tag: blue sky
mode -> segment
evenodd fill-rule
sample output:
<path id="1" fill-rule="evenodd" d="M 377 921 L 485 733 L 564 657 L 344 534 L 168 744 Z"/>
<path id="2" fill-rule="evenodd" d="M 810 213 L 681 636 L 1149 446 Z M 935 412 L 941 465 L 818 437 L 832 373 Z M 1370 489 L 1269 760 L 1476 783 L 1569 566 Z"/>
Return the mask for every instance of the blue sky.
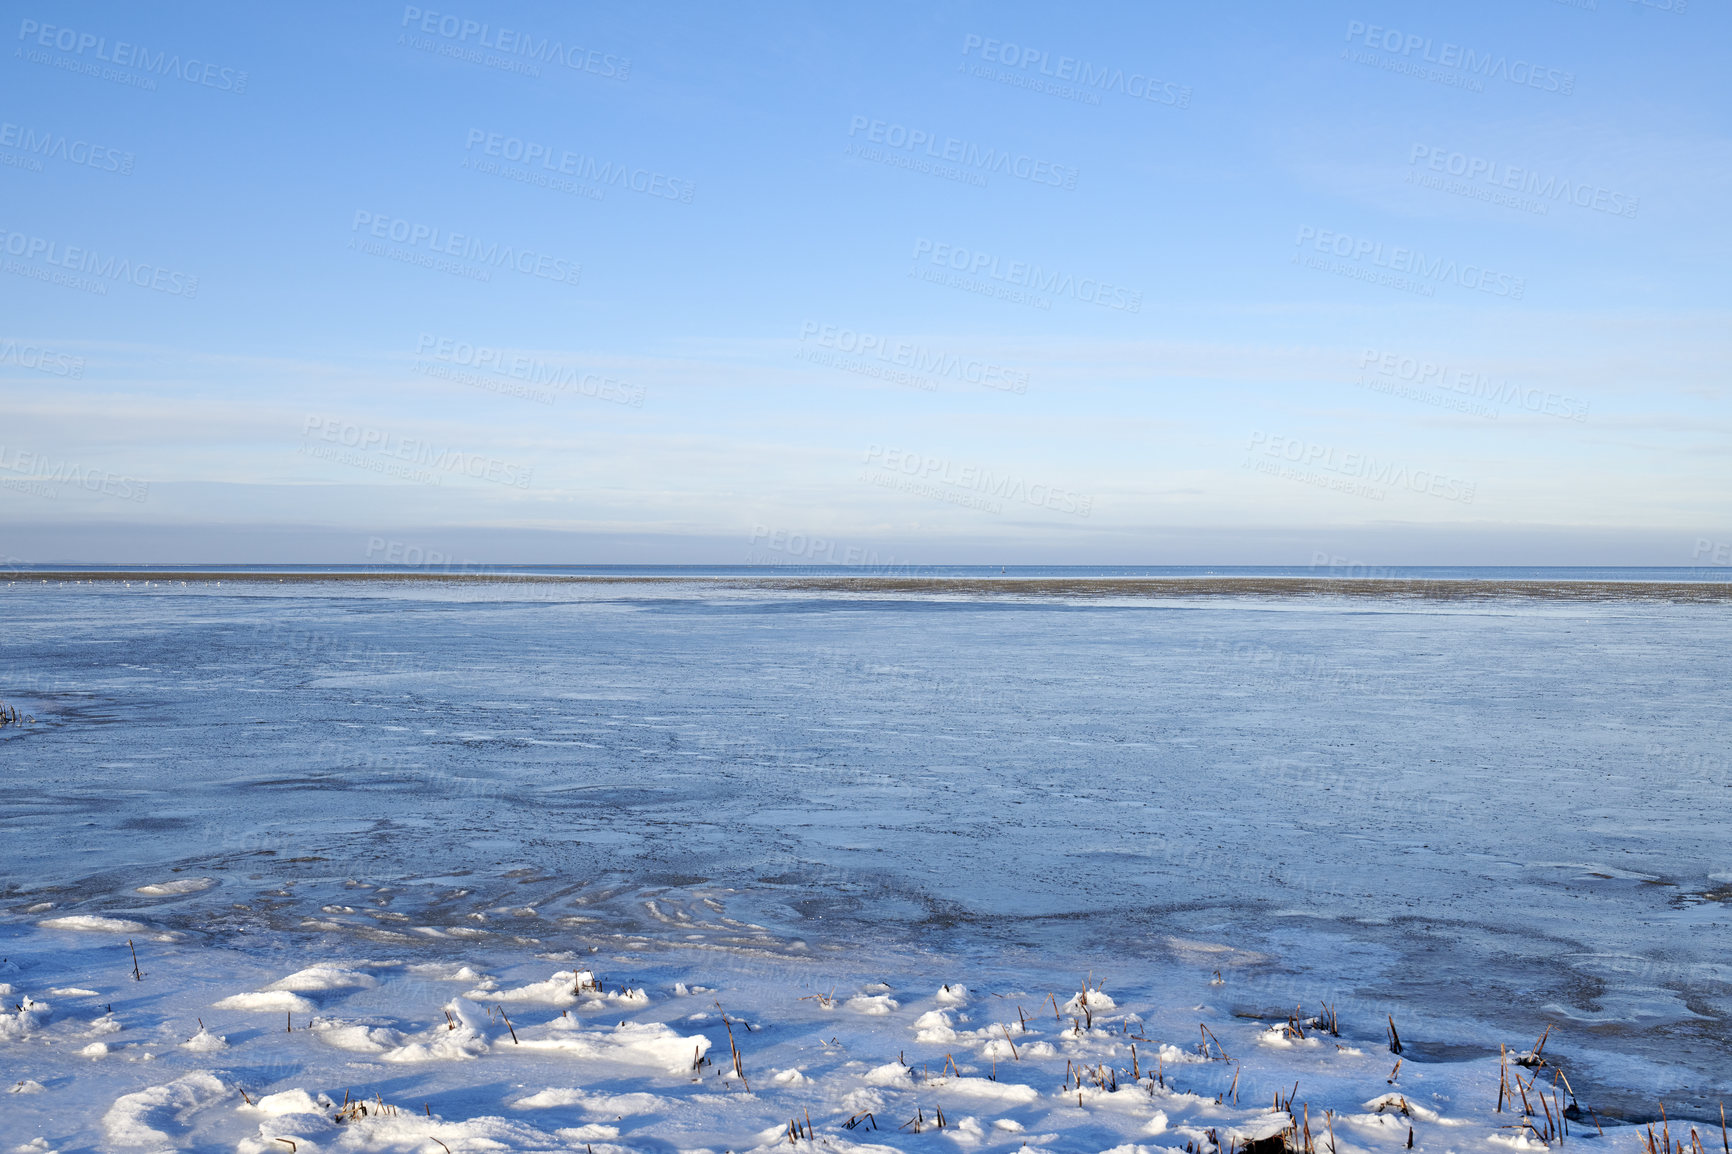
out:
<path id="1" fill-rule="evenodd" d="M 1681 0 L 1309 5 L 933 5 L 580 8 L 556 5 L 14 6 L 0 73 L 0 396 L 0 553 L 13 560 L 375 560 L 428 555 L 491 561 L 1312 563 L 1696 563 L 1732 538 L 1728 396 L 1729 80 L 1716 58 L 1732 31 L 1724 7 Z"/>

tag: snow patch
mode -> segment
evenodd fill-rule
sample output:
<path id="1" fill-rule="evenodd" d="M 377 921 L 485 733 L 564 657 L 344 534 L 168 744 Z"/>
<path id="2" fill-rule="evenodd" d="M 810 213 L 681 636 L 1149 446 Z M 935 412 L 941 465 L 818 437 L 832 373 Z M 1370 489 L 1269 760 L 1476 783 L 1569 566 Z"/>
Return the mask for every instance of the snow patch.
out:
<path id="1" fill-rule="evenodd" d="M 513 1102 L 512 1109 L 537 1109 L 576 1106 L 588 1113 L 616 1118 L 650 1113 L 665 1109 L 670 1104 L 653 1094 L 643 1093 L 608 1094 L 591 1092 L 576 1088 L 557 1088 L 551 1087 Z"/>
<path id="2" fill-rule="evenodd" d="M 866 1073 L 863 1079 L 867 1085 L 903 1087 L 911 1084 L 911 1075 L 909 1069 L 899 1063 L 892 1062 L 876 1067 Z"/>
<path id="3" fill-rule="evenodd" d="M 57 930 L 120 933 L 138 933 L 146 931 L 148 927 L 138 921 L 95 915 L 68 915 L 44 920 L 38 924 L 44 928 Z"/>
<path id="4" fill-rule="evenodd" d="M 199 1070 L 163 1084 L 120 1096 L 103 1116 L 103 1127 L 111 1144 L 126 1147 L 171 1145 L 182 1148 L 186 1145 L 176 1140 L 191 1131 L 191 1115 L 231 1095 L 228 1089 L 211 1073 Z"/>
<path id="5" fill-rule="evenodd" d="M 201 892 L 217 885 L 217 880 L 207 877 L 179 879 L 164 882 L 147 884 L 136 888 L 135 892 L 149 896 L 175 896 Z"/>
<path id="6" fill-rule="evenodd" d="M 308 1026 L 321 1041 L 336 1048 L 357 1053 L 383 1054 L 403 1045 L 404 1035 L 395 1029 L 354 1024 L 335 1019 L 317 1018 Z"/>
<path id="7" fill-rule="evenodd" d="M 265 991 L 317 992 L 344 989 L 369 988 L 378 985 L 377 980 L 369 975 L 330 964 L 318 964 L 298 971 L 266 986 Z"/>
<path id="8" fill-rule="evenodd" d="M 498 990 L 485 983 L 463 994 L 464 998 L 476 1001 L 507 1002 L 529 1002 L 569 1007 L 582 997 L 578 990 L 593 981 L 593 975 L 588 971 L 561 970 L 544 981 L 528 984 L 514 989 Z M 643 1000 L 646 1005 L 648 1000 L 646 995 Z"/>
<path id="9" fill-rule="evenodd" d="M 19 1041 L 46 1025 L 52 1016 L 51 1006 L 47 1003 L 35 1001 L 26 994 L 12 1011 L 0 1011 L 0 1041 Z"/>
<path id="10" fill-rule="evenodd" d="M 1028 1105 L 1038 1100 L 1041 1095 L 1033 1087 L 1018 1083 L 997 1081 L 976 1077 L 932 1078 L 927 1084 L 935 1088 L 972 1098 L 990 1100 L 1006 1106 Z"/>
<path id="11" fill-rule="evenodd" d="M 239 1108 L 274 1117 L 293 1114 L 322 1114 L 322 1107 L 303 1089 L 297 1088 L 260 1097 L 250 1105 Z"/>
<path id="12" fill-rule="evenodd" d="M 917 1042 L 929 1044 L 944 1044 L 954 1041 L 957 1036 L 955 1031 L 951 1026 L 951 1019 L 946 1011 L 934 1010 L 922 1014 L 914 1024 Z"/>
<path id="13" fill-rule="evenodd" d="M 228 1044 L 226 1036 L 211 1033 L 208 1029 L 202 1027 L 194 1035 L 185 1042 L 181 1043 L 181 1048 L 200 1053 L 216 1052 L 226 1049 Z"/>
<path id="14" fill-rule="evenodd" d="M 518 1031 L 522 1049 L 558 1052 L 588 1059 L 658 1067 L 676 1075 L 689 1073 L 712 1043 L 703 1035 L 681 1036 L 663 1023 L 625 1023 L 607 1031 L 585 1032 L 578 1022 L 561 1017 L 548 1024 L 546 1037 L 527 1037 L 528 1030 Z"/>
<path id="15" fill-rule="evenodd" d="M 288 990 L 267 990 L 230 995 L 214 1003 L 213 1008 L 219 1009 L 282 1013 L 291 1012 L 310 1014 L 317 1009 L 312 1002 Z"/>
<path id="16" fill-rule="evenodd" d="M 847 1008 L 856 1012 L 869 1015 L 886 1015 L 900 1008 L 900 1004 L 887 994 L 877 994 L 867 995 L 863 994 L 851 997 L 845 1004 Z"/>
<path id="17" fill-rule="evenodd" d="M 1062 1012 L 1079 1017 L 1084 1016 L 1085 1009 L 1093 1015 L 1116 1009 L 1116 1003 L 1112 997 L 1099 990 L 1080 991 L 1062 1006 Z"/>

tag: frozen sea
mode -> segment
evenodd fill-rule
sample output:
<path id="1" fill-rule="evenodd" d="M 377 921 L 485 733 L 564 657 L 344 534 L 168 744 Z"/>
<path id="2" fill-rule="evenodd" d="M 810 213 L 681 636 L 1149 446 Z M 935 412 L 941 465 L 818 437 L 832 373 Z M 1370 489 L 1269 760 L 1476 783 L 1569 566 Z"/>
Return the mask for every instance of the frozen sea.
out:
<path id="1" fill-rule="evenodd" d="M 1037 986 L 1044 977 L 1211 989 L 1223 1015 L 1260 1019 L 1332 1002 L 1360 1046 L 1382 1046 L 1386 1014 L 1398 1023 L 1410 1062 L 1474 1062 L 1554 1027 L 1548 1050 L 1602 1119 L 1650 1117 L 1655 1102 L 1702 1115 L 1732 1088 L 1732 620 L 1724 605 L 1624 601 L 902 594 L 745 587 L 687 573 L 677 582 L 186 581 L 163 572 L 149 582 L 16 580 L 0 590 L 0 697 L 36 720 L 0 731 L 0 940 L 28 956 L 47 918 L 110 917 L 259 958 L 366 948 L 437 961 L 460 942 L 526 958 L 560 950 L 794 961 L 843 974 L 952 971 Z M 213 881 L 140 895 L 178 877 Z"/>

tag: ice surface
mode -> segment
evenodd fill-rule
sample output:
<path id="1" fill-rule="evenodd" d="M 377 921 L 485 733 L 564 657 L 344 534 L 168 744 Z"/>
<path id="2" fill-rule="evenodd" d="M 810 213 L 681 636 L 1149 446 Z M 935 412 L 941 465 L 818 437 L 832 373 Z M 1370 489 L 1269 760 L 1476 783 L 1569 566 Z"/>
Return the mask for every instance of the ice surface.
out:
<path id="1" fill-rule="evenodd" d="M 1407 1120 L 1484 1126 L 1486 1064 L 1560 1023 L 1547 1048 L 1603 1117 L 1702 1108 L 1726 1092 L 1732 969 L 1728 679 L 1732 629 L 1717 606 L 1212 600 L 905 598 L 614 586 L 555 594 L 377 585 L 117 592 L 92 586 L 6 590 L 0 697 L 25 703 L 38 724 L 0 733 L 4 981 L 0 1052 L 9 1080 L 47 1087 L 0 1103 L 56 1144 L 112 1142 L 100 1124 L 122 1100 L 203 1073 L 250 1094 L 378 1089 L 403 1112 L 347 1131 L 307 1114 L 306 1148 L 438 1148 L 404 1128 L 416 1092 L 433 1097 L 433 1136 L 481 1144 L 487 1124 L 556 1148 L 560 1129 L 616 1127 L 595 1146 L 671 1133 L 720 1152 L 821 1103 L 828 1141 L 895 1146 L 909 1137 L 837 1127 L 876 1100 L 898 1127 L 926 1102 L 956 1104 L 953 1139 L 1095 1151 L 1147 1140 L 1157 1110 L 1172 1120 L 1160 1142 L 1183 1149 L 1182 1127 L 1250 1134 L 1277 1087 L 1354 1118 L 1351 1148 L 1404 1145 Z M 230 1091 L 219 1106 L 133 1103 L 131 1117 L 180 1141 L 273 1142 Z M 1409 1042 L 1399 1080 L 1427 1088 L 1403 1119 L 1365 1106 L 1387 1087 L 1386 1014 Z M 1198 1098 L 1125 1088 L 1133 1037 L 1139 1056 Z M 1346 1036 L 1287 1037 L 1281 1024 L 1329 1001 Z M 1004 1129 L 973 1084 L 1033 1087 Z M 1120 1090 L 1062 1085 L 1068 1063 L 1117 1069 Z M 724 1012 L 747 1059 L 750 1092 L 733 1081 Z M 1207 1116 L 1242 1064 L 1241 1113 Z M 608 1113 L 594 1102 L 638 1094 L 681 1102 Z M 1197 1052 L 1199 1020 L 1221 1039 L 1232 1063 Z M 124 1031 L 93 1040 L 109 1003 Z"/>

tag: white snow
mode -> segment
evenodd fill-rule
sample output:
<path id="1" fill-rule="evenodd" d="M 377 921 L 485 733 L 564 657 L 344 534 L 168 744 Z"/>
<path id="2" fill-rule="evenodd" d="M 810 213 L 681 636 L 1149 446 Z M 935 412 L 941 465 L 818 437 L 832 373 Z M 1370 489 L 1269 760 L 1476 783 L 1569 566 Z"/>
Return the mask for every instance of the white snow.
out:
<path id="1" fill-rule="evenodd" d="M 266 986 L 265 991 L 313 992 L 374 987 L 378 980 L 367 974 L 351 969 L 329 964 L 318 964 L 298 971 Z"/>
<path id="2" fill-rule="evenodd" d="M 115 933 L 141 933 L 149 928 L 143 924 L 132 920 L 96 915 L 68 915 L 46 919 L 39 923 L 44 928 L 58 930 Z"/>
<path id="3" fill-rule="evenodd" d="M 286 990 L 265 990 L 234 994 L 213 1003 L 213 1009 L 227 1009 L 259 1012 L 311 1014 L 316 1008 L 313 1003 L 302 997 Z"/>
<path id="4" fill-rule="evenodd" d="M 44 1026 L 52 1016 L 51 1004 L 36 1001 L 26 995 L 9 1010 L 0 1010 L 0 1041 L 16 1041 L 26 1038 Z"/>
<path id="5" fill-rule="evenodd" d="M 8 1104 L 55 1103 L 52 1116 L 87 1128 L 61 1145 L 131 1154 L 190 1149 L 282 1154 L 289 1139 L 301 1154 L 432 1154 L 442 1142 L 455 1154 L 522 1154 L 591 1148 L 597 1154 L 660 1149 L 719 1152 L 786 1145 L 788 1121 L 811 1122 L 821 1153 L 855 1154 L 901 1148 L 918 1113 L 933 1149 L 1069 1151 L 1068 1134 L 1100 1135 L 1096 1149 L 1173 1151 L 1213 1133 L 1238 1145 L 1279 1134 L 1293 1123 L 1267 1103 L 1217 1103 L 1237 1074 L 1245 1088 L 1302 1085 L 1316 1135 L 1325 1109 L 1333 1109 L 1338 1148 L 1346 1154 L 1403 1154 L 1410 1121 L 1424 1146 L 1447 1128 L 1457 1149 L 1505 1135 L 1482 1086 L 1496 1081 L 1496 1059 L 1432 1064 L 1412 1055 L 1402 1068 L 1405 1090 L 1384 1085 L 1390 1066 L 1381 1050 L 1258 1046 L 1268 1027 L 1195 1001 L 1202 974 L 1185 991 L 1140 993 L 1088 994 L 1092 1030 L 1067 1017 L 963 1024 L 966 1003 L 932 996 L 904 1009 L 885 991 L 865 989 L 882 1013 L 832 1016 L 798 995 L 816 985 L 762 961 L 718 969 L 702 951 L 657 963 L 656 988 L 705 984 L 719 1005 L 664 1022 L 667 1004 L 610 1003 L 603 1017 L 560 1005 L 579 971 L 481 959 L 427 971 L 308 955 L 302 967 L 273 980 L 219 945 L 182 946 L 155 956 L 141 998 L 116 996 L 114 1013 L 55 1015 L 35 999 L 8 1017 L 29 1023 L 0 1039 L 0 1061 L 29 1060 L 30 1079 L 17 1075 Z M 115 955 L 106 944 L 81 953 L 21 950 L 45 989 L 94 989 Z M 117 1046 L 90 1037 L 124 1022 L 127 1036 L 186 1038 L 149 1061 L 163 1068 L 152 1078 L 143 1045 Z M 478 978 L 498 966 L 497 996 L 480 1001 L 435 983 Z M 1205 1060 L 1192 1037 L 1200 1018 L 1238 1061 Z M 300 1001 L 294 1031 L 252 1017 Z M 33 1113 L 23 1136 L 72 1132 Z M 731 1023 L 747 1082 L 735 1074 L 721 1015 Z M 210 990 L 262 982 L 269 987 L 210 1001 Z M 1135 1038 L 1143 1079 L 1131 1075 L 1129 1045 Z M 352 1104 L 341 1125 L 333 1120 L 346 1096 Z M 649 986 L 645 979 L 613 986 L 622 992 Z M 975 984 L 969 1003 L 994 997 Z M 443 987 L 444 1005 L 422 1000 Z M 1503 1145 L 1539 1150 L 1515 1137 Z"/>
<path id="6" fill-rule="evenodd" d="M 250 1105 L 242 1105 L 240 1109 L 273 1117 L 289 1114 L 321 1114 L 323 1108 L 304 1089 L 296 1088 L 259 1097 Z"/>
<path id="7" fill-rule="evenodd" d="M 624 1117 L 647 1114 L 668 1109 L 671 1100 L 647 1093 L 608 1094 L 575 1088 L 548 1088 L 511 1103 L 514 1109 L 538 1109 L 568 1106 L 576 1106 L 593 1116 Z"/>
<path id="8" fill-rule="evenodd" d="M 627 1023 L 603 1031 L 585 1031 L 575 1020 L 560 1018 L 550 1023 L 540 1037 L 524 1036 L 531 1031 L 519 1030 L 520 1046 L 525 1049 L 555 1052 L 596 1061 L 661 1067 L 671 1074 L 688 1073 L 712 1045 L 705 1035 L 682 1036 L 661 1023 Z"/>
<path id="9" fill-rule="evenodd" d="M 168 1083 L 121 1095 L 105 1113 L 102 1124 L 109 1142 L 120 1147 L 177 1145 L 190 1129 L 193 1116 L 221 1099 L 234 1096 L 211 1072 L 197 1070 Z"/>
<path id="10" fill-rule="evenodd" d="M 218 883 L 215 879 L 207 877 L 178 879 L 136 887 L 135 892 L 150 896 L 172 896 L 196 893 L 212 888 Z"/>
<path id="11" fill-rule="evenodd" d="M 947 1011 L 933 1010 L 922 1014 L 913 1024 L 917 1042 L 921 1043 L 939 1045 L 953 1042 L 957 1037 L 956 1031 L 951 1027 L 951 1019 Z"/>
<path id="12" fill-rule="evenodd" d="M 485 986 L 468 991 L 462 996 L 475 1001 L 512 1003 L 529 1002 L 560 1006 L 567 1006 L 577 1003 L 583 995 L 582 990 L 594 978 L 590 972 L 558 971 L 546 980 L 508 989 L 495 989 Z"/>
<path id="13" fill-rule="evenodd" d="M 891 1062 L 873 1068 L 865 1074 L 863 1080 L 867 1085 L 880 1086 L 903 1086 L 912 1082 L 912 1073 L 907 1067 L 897 1062 Z"/>
<path id="14" fill-rule="evenodd" d="M 1116 1004 L 1112 997 L 1097 988 L 1078 992 L 1062 1006 L 1062 1012 L 1076 1016 L 1082 1016 L 1086 1008 L 1089 1013 L 1102 1014 L 1116 1009 Z"/>
<path id="15" fill-rule="evenodd" d="M 215 1034 L 202 1027 L 190 1038 L 181 1044 L 182 1048 L 195 1052 L 202 1053 L 216 1052 L 227 1048 L 227 1040 L 226 1036 Z"/>

